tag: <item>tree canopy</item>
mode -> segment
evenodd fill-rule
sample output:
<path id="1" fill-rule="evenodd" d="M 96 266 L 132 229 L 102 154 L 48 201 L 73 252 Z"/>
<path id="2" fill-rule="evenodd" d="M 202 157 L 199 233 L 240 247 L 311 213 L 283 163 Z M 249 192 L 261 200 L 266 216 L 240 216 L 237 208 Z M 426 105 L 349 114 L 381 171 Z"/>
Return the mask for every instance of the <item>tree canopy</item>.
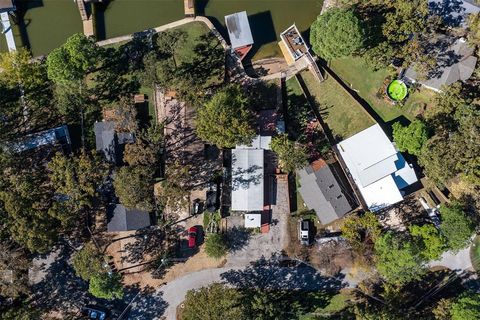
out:
<path id="1" fill-rule="evenodd" d="M 215 283 L 210 286 L 188 291 L 185 298 L 182 316 L 184 319 L 195 320 L 212 320 L 235 319 L 242 319 L 245 311 L 242 301 L 242 293 L 236 289 L 231 288 L 219 283 Z"/>
<path id="2" fill-rule="evenodd" d="M 151 168 L 143 166 L 127 166 L 125 167 L 121 167 L 115 174 L 114 183 L 115 192 L 122 204 L 129 209 L 138 209 L 146 211 L 150 211 L 154 209 L 153 194 L 153 171 Z"/>
<path id="3" fill-rule="evenodd" d="M 425 272 L 423 264 L 424 262 L 417 248 L 414 243 L 405 240 L 392 232 L 386 232 L 378 238 L 375 244 L 375 251 L 377 259 L 376 267 L 379 273 L 389 282 L 396 284 L 404 284 L 414 280 L 419 280 L 420 278 Z"/>
<path id="4" fill-rule="evenodd" d="M 420 251 L 426 261 L 439 259 L 442 254 L 446 249 L 446 240 L 440 233 L 436 227 L 430 224 L 426 224 L 422 226 L 414 225 L 409 227 L 410 234 L 412 235 L 414 239 L 418 241 L 417 245 L 421 248 Z"/>
<path id="5" fill-rule="evenodd" d="M 271 149 L 278 155 L 279 161 L 279 166 L 283 172 L 289 173 L 302 168 L 308 163 L 308 157 L 307 153 L 306 148 L 299 144 L 293 141 L 289 140 L 287 134 L 281 134 L 273 138 L 271 142 Z"/>
<path id="6" fill-rule="evenodd" d="M 403 152 L 405 151 L 413 155 L 419 155 L 421 151 L 423 144 L 428 140 L 428 134 L 426 126 L 421 120 L 415 120 L 407 126 L 402 126 L 400 122 L 395 122 L 392 127 L 393 129 L 393 138 L 395 143 L 399 150 Z"/>
<path id="7" fill-rule="evenodd" d="M 100 273 L 102 274 L 91 276 L 89 284 L 89 291 L 94 297 L 110 300 L 117 299 L 121 299 L 124 295 L 122 283 L 122 278 L 120 274 L 116 273 L 108 274 L 110 273 Z"/>
<path id="8" fill-rule="evenodd" d="M 465 293 L 455 300 L 451 306 L 451 310 L 450 311 L 452 320 L 478 319 L 480 318 L 480 294 L 470 293 Z"/>
<path id="9" fill-rule="evenodd" d="M 462 205 L 457 202 L 453 202 L 448 205 L 442 204 L 440 208 L 441 220 L 440 230 L 445 237 L 447 241 L 448 248 L 457 251 L 467 246 L 474 231 L 475 230 L 473 221 L 466 213 Z"/>
<path id="10" fill-rule="evenodd" d="M 97 276 L 107 271 L 105 267 L 105 259 L 103 255 L 99 252 L 93 242 L 89 242 L 81 249 L 73 255 L 72 261 L 75 272 L 78 276 L 87 281 L 89 281 L 92 277 Z"/>
<path id="11" fill-rule="evenodd" d="M 353 9 L 348 9 L 332 8 L 317 17 L 316 21 L 312 24 L 310 34 L 310 42 L 315 53 L 327 60 L 351 55 L 363 48 L 365 39 L 365 33 L 360 22 Z"/>
<path id="12" fill-rule="evenodd" d="M 56 83 L 65 83 L 65 82 L 82 80 L 87 72 L 93 70 L 97 64 L 100 52 L 100 48 L 95 43 L 95 39 L 86 37 L 82 34 L 74 34 L 60 47 L 53 50 L 47 57 L 48 75 L 49 78 Z"/>
<path id="13" fill-rule="evenodd" d="M 202 140 L 207 141 L 216 145 L 220 148 L 232 148 L 239 144 L 249 144 L 255 135 L 255 131 L 252 126 L 253 116 L 249 108 L 249 101 L 246 95 L 238 85 L 229 85 L 224 88 L 219 90 L 211 99 L 202 106 L 197 109 L 196 130 L 197 134 Z"/>

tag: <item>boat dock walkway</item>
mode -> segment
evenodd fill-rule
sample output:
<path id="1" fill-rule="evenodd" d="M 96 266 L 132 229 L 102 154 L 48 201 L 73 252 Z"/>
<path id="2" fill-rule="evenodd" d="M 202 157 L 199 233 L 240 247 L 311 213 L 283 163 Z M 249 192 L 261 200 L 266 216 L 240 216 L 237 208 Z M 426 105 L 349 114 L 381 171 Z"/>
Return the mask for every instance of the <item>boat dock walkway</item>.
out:
<path id="1" fill-rule="evenodd" d="M 9 16 L 7 12 L 2 12 L 0 15 L 1 19 L 1 23 L 3 27 L 3 29 L 2 33 L 5 35 L 8 48 L 10 52 L 18 50 L 16 48 L 16 46 L 15 41 L 9 18 Z"/>

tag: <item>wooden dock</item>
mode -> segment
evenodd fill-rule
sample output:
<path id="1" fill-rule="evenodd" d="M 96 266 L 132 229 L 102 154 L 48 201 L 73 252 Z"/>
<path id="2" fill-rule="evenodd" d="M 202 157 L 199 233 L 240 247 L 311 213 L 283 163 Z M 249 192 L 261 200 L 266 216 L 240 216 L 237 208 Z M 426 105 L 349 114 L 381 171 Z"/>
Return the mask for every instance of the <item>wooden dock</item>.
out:
<path id="1" fill-rule="evenodd" d="M 84 35 L 88 37 L 93 36 L 95 36 L 94 15 L 93 12 L 93 4 L 89 2 L 87 5 L 84 0 L 76 0 L 77 5 L 78 7 L 82 22 Z M 91 10 L 86 10 L 88 5 Z"/>
<path id="2" fill-rule="evenodd" d="M 195 15 L 195 4 L 194 0 L 184 0 L 184 9 L 185 17 L 194 17 Z"/>

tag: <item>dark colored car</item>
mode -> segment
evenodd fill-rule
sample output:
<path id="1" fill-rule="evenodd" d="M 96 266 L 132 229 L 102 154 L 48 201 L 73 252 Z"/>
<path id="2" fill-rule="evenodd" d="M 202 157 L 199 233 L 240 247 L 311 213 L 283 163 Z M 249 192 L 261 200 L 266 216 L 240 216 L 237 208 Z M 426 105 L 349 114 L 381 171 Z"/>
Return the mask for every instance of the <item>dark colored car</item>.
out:
<path id="1" fill-rule="evenodd" d="M 84 308 L 83 309 L 83 313 L 87 318 L 88 319 L 101 320 L 105 320 L 107 319 L 107 315 L 106 311 L 100 310 L 101 309 L 95 306 L 88 306 Z"/>
<path id="2" fill-rule="evenodd" d="M 198 231 L 197 227 L 193 226 L 195 227 L 190 227 L 188 230 L 188 246 L 189 248 L 193 248 L 196 247 L 197 237 Z"/>

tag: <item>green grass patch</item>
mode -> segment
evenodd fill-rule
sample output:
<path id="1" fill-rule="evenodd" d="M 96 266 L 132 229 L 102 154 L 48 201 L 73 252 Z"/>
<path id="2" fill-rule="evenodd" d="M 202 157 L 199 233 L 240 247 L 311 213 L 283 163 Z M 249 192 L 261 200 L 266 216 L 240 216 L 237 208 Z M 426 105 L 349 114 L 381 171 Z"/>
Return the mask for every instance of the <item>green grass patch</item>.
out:
<path id="1" fill-rule="evenodd" d="M 382 89 L 385 79 L 392 74 L 387 68 L 376 71 L 372 71 L 366 64 L 363 58 L 357 57 L 345 57 L 347 58 L 336 59 L 331 62 L 331 68 L 338 76 L 355 90 L 373 109 L 386 123 L 398 117 L 403 116 L 410 120 L 412 120 L 420 113 L 431 103 L 431 99 L 434 93 L 427 89 L 422 89 L 409 95 L 403 106 L 394 105 L 385 101 L 382 97 L 378 97 L 378 92 Z"/>
<path id="2" fill-rule="evenodd" d="M 332 316 L 344 310 L 348 306 L 348 302 L 351 298 L 349 293 L 340 293 L 335 295 L 331 298 L 330 302 L 326 307 L 317 309 L 316 311 L 310 314 L 300 317 L 301 320 L 309 320 L 318 319 L 322 317 L 327 317 Z"/>
<path id="3" fill-rule="evenodd" d="M 338 140 L 342 140 L 351 136 L 371 126 L 376 122 L 368 115 L 361 105 L 354 99 L 332 78 L 328 76 L 322 83 L 318 82 L 310 72 L 306 71 L 301 74 L 305 82 L 311 95 L 315 98 L 318 104 L 320 113 L 322 117 L 334 135 Z"/>
<path id="4" fill-rule="evenodd" d="M 470 258 L 472 262 L 472 264 L 475 270 L 478 272 L 480 271 L 480 236 L 477 236 L 474 240 L 472 245 L 470 249 Z"/>

